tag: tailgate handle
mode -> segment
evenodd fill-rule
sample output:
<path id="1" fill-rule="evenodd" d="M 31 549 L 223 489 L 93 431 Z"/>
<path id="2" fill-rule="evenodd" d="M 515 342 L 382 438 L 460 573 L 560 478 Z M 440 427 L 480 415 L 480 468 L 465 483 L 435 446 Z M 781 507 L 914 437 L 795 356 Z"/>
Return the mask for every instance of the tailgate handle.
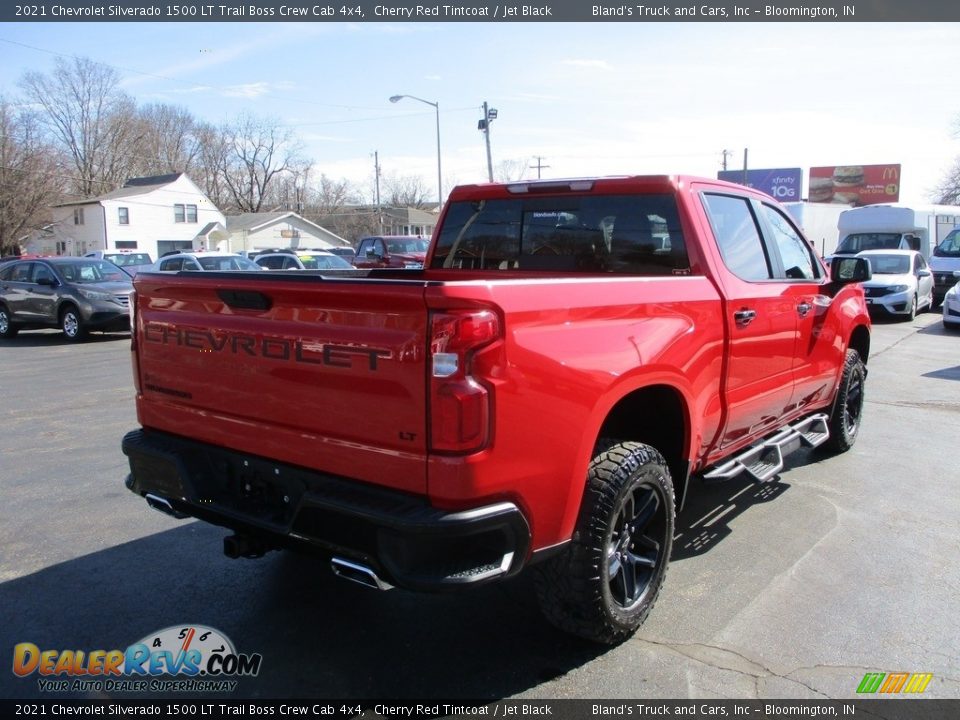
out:
<path id="1" fill-rule="evenodd" d="M 266 311 L 272 307 L 272 300 L 269 296 L 257 291 L 222 289 L 217 290 L 218 297 L 228 306 L 235 309 L 244 309 Z"/>

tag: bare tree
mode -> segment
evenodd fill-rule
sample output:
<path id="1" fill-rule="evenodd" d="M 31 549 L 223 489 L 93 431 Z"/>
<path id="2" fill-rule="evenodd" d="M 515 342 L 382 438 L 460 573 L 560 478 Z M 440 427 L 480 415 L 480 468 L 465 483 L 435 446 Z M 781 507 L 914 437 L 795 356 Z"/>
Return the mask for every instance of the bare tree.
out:
<path id="1" fill-rule="evenodd" d="M 384 190 L 382 195 L 385 205 L 396 207 L 407 207 L 422 208 L 430 201 L 427 194 L 428 189 L 421 177 L 417 176 L 399 176 L 393 174 L 383 176 L 381 183 Z"/>
<path id="2" fill-rule="evenodd" d="M 197 155 L 188 171 L 192 180 L 201 188 L 214 205 L 222 210 L 228 209 L 232 203 L 232 197 L 224 175 L 224 169 L 229 165 L 229 146 L 223 130 L 207 123 L 196 123 L 193 133 L 193 143 L 197 149 Z"/>
<path id="3" fill-rule="evenodd" d="M 949 205 L 960 205 L 960 160 L 956 160 L 938 185 L 934 188 L 933 192 L 934 202 L 938 204 Z"/>
<path id="4" fill-rule="evenodd" d="M 522 159 L 507 159 L 499 162 L 494 168 L 494 179 L 498 182 L 515 182 L 523 179 L 528 169 L 528 164 L 526 160 Z"/>
<path id="5" fill-rule="evenodd" d="M 220 169 L 234 209 L 243 212 L 259 212 L 267 200 L 271 184 L 278 178 L 302 166 L 301 147 L 289 129 L 283 129 L 278 121 L 259 119 L 251 115 L 242 115 L 235 124 L 223 128 L 226 144 L 226 155 Z"/>
<path id="6" fill-rule="evenodd" d="M 201 151 L 195 134 L 197 123 L 189 111 L 181 107 L 163 104 L 149 104 L 138 108 L 134 121 L 139 126 L 136 132 L 136 145 L 132 150 L 134 172 L 130 174 L 139 176 L 158 175 L 179 172 L 190 172 L 196 163 Z"/>
<path id="7" fill-rule="evenodd" d="M 55 149 L 39 137 L 37 117 L 23 111 L 18 112 L 6 101 L 0 98 L 0 254 L 15 250 L 20 237 L 32 230 L 39 229 L 49 222 L 48 208 L 60 196 L 61 182 Z"/>
<path id="8" fill-rule="evenodd" d="M 131 144 L 138 126 L 134 121 L 136 109 L 133 99 L 118 89 L 119 74 L 112 68 L 84 58 L 57 59 L 55 69 L 48 75 L 31 71 L 24 75 L 20 84 L 29 101 L 40 106 L 44 112 L 38 115 L 39 120 L 70 158 L 75 174 L 71 190 L 85 198 L 109 190 L 121 184 L 131 167 Z"/>

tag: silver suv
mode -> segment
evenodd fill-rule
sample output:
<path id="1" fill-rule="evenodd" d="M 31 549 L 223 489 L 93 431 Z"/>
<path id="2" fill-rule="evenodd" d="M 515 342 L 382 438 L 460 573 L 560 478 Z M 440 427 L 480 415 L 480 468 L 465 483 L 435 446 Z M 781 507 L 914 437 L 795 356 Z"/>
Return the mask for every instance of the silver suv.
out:
<path id="1" fill-rule="evenodd" d="M 0 338 L 12 338 L 21 330 L 60 327 L 67 340 L 81 340 L 90 330 L 109 331 L 129 329 L 128 305 L 133 288 L 130 276 L 120 268 L 105 260 L 71 257 L 50 257 L 15 261 L 0 266 Z"/>
<path id="2" fill-rule="evenodd" d="M 238 254 L 216 251 L 207 252 L 177 252 L 161 257 L 152 267 L 144 271 L 157 272 L 204 271 L 238 271 L 261 270 L 260 266 Z"/>

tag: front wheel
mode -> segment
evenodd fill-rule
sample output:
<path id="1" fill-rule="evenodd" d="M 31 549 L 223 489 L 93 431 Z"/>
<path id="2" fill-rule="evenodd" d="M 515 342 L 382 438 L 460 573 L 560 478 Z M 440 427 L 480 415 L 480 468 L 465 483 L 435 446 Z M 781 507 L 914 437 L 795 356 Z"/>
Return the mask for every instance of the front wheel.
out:
<path id="1" fill-rule="evenodd" d="M 652 609 L 663 583 L 670 555 L 675 516 L 673 483 L 666 462 L 657 450 L 641 443 L 625 442 L 610 445 L 598 453 L 591 463 L 577 526 L 573 538 L 562 554 L 537 567 L 535 581 L 540 606 L 548 620 L 562 630 L 604 644 L 615 644 L 628 638 L 642 623 Z"/>
<path id="2" fill-rule="evenodd" d="M 916 295 L 914 295 L 911 304 L 909 312 L 907 318 L 910 321 L 915 320 L 918 308 L 918 299 Z"/>
<path id="3" fill-rule="evenodd" d="M 830 436 L 826 443 L 827 449 L 837 452 L 844 452 L 850 449 L 855 442 L 860 429 L 864 404 L 864 396 L 866 373 L 866 368 L 857 350 L 851 348 L 847 351 L 838 391 L 829 420 Z"/>
<path id="4" fill-rule="evenodd" d="M 87 331 L 84 325 L 79 310 L 71 305 L 67 305 L 61 313 L 61 320 L 60 325 L 63 333 L 66 338 L 71 341 L 79 340 L 83 338 L 87 335 Z"/>

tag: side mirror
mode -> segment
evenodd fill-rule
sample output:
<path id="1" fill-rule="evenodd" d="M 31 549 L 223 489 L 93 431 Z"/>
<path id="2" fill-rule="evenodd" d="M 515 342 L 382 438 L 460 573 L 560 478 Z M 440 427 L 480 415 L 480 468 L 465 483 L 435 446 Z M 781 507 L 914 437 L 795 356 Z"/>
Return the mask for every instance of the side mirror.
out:
<path id="1" fill-rule="evenodd" d="M 841 285 L 869 281 L 872 277 L 872 271 L 870 263 L 868 259 L 863 257 L 834 257 L 831 262 L 830 271 L 831 281 Z"/>
<path id="2" fill-rule="evenodd" d="M 927 269 L 921 269 L 917 271 L 917 276 L 920 278 L 930 277 L 931 276 L 931 272 Z"/>
<path id="3" fill-rule="evenodd" d="M 378 260 L 382 258 L 375 249 L 368 249 L 366 252 L 366 257 L 369 259 L 373 259 Z"/>

